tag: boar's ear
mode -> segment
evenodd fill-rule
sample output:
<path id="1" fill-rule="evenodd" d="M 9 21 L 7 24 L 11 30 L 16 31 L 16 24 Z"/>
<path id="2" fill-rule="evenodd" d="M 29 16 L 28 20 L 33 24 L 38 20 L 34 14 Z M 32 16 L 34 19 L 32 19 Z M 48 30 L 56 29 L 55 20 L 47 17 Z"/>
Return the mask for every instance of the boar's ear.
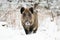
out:
<path id="1" fill-rule="evenodd" d="M 34 11 L 33 12 L 33 7 L 32 7 L 28 9 L 31 11 L 29 12 L 33 13 Z"/>
<path id="2" fill-rule="evenodd" d="M 25 10 L 23 6 L 20 11 L 22 15 L 23 10 L 24 11 Z"/>

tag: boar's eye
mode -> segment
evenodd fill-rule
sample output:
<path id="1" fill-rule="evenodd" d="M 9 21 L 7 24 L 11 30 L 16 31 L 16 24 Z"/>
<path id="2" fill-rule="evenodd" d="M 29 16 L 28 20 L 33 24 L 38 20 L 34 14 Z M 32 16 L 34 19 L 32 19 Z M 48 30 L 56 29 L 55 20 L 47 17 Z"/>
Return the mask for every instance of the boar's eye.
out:
<path id="1" fill-rule="evenodd" d="M 23 12 L 23 16 L 26 16 L 25 12 L 24 14 Z"/>

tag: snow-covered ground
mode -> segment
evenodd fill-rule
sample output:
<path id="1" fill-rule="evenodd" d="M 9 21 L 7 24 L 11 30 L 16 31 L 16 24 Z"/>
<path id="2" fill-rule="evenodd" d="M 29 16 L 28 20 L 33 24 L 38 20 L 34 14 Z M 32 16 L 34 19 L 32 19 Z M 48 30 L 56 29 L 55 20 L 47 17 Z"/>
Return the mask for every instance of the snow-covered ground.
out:
<path id="1" fill-rule="evenodd" d="M 5 22 L 0 22 L 0 40 L 55 40 L 57 31 L 57 26 L 55 22 L 57 21 L 55 21 L 51 22 L 50 17 L 49 17 L 45 19 L 44 19 L 40 25 L 39 23 L 39 27 L 36 34 L 32 34 L 26 35 L 22 27 L 21 31 L 19 28 L 15 28 L 15 29 L 11 27 L 6 27 L 7 23 Z M 1 26 L 5 24 L 6 24 L 5 26 Z"/>

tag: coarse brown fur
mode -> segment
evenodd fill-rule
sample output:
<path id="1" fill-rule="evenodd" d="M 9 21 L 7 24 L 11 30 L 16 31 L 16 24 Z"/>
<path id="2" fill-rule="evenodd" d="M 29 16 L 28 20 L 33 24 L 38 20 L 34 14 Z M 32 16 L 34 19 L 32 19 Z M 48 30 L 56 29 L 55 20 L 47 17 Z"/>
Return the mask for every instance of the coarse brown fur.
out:
<path id="1" fill-rule="evenodd" d="M 36 33 L 38 26 L 38 16 L 36 12 L 35 14 L 33 7 L 29 8 L 26 8 L 22 7 L 20 11 L 22 16 L 21 17 L 21 21 L 24 29 L 27 35 L 28 34 L 29 34 L 33 32 L 34 33 Z M 31 24 L 27 26 L 25 24 L 27 21 Z"/>

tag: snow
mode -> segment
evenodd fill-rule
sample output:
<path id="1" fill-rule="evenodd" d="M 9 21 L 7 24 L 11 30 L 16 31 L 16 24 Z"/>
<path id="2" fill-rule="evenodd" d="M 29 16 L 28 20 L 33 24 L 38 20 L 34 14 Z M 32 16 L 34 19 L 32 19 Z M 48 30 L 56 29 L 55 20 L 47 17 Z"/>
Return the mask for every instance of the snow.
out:
<path id="1" fill-rule="evenodd" d="M 24 32 L 23 27 L 22 30 L 20 30 L 17 28 L 13 29 L 12 27 L 5 27 L 1 26 L 2 25 L 5 23 L 6 24 L 5 22 L 0 22 L 0 35 L 0 40 L 55 40 L 56 34 L 57 29 L 56 31 L 57 27 L 56 29 L 57 25 L 56 26 L 55 21 L 53 22 L 51 22 L 49 17 L 47 18 L 42 22 L 37 31 L 37 33 L 33 34 L 26 35 Z"/>

